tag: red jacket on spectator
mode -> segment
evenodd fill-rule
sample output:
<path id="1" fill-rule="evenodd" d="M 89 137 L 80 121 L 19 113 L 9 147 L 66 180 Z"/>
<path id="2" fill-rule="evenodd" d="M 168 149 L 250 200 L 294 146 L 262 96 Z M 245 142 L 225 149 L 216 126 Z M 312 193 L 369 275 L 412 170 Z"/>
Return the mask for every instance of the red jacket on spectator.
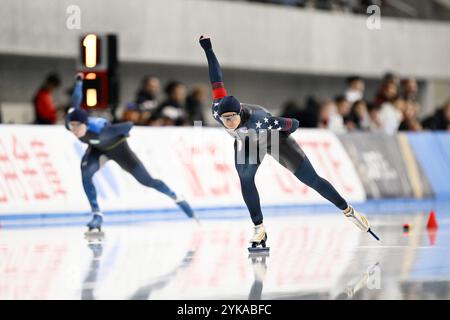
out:
<path id="1" fill-rule="evenodd" d="M 52 95 L 48 89 L 42 88 L 44 89 L 39 90 L 35 98 L 34 102 L 36 121 L 37 124 L 55 124 L 57 120 L 57 109 L 53 101 Z"/>

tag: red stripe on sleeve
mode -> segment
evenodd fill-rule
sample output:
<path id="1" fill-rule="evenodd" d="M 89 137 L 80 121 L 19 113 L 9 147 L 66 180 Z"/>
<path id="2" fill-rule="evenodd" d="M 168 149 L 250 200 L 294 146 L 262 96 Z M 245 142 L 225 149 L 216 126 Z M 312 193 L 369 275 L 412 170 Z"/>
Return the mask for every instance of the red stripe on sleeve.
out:
<path id="1" fill-rule="evenodd" d="M 220 99 L 226 96 L 227 94 L 227 92 L 225 88 L 224 87 L 220 87 L 218 88 L 214 88 L 213 91 L 213 100 Z"/>
<path id="2" fill-rule="evenodd" d="M 285 123 L 286 127 L 285 125 L 285 130 L 289 130 L 292 126 L 292 119 L 288 118 L 286 120 L 286 125 Z"/>

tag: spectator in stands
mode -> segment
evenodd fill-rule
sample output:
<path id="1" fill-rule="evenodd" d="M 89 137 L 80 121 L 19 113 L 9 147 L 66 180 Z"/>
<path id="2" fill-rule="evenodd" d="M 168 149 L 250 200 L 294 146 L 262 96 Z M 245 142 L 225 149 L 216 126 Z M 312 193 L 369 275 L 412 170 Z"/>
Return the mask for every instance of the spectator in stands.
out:
<path id="1" fill-rule="evenodd" d="M 345 96 L 347 100 L 352 105 L 355 101 L 363 99 L 364 94 L 365 86 L 364 80 L 361 77 L 357 76 L 352 76 L 347 79 L 347 88 L 345 94 Z"/>
<path id="2" fill-rule="evenodd" d="M 402 97 L 407 101 L 417 101 L 418 89 L 418 87 L 417 82 L 415 78 L 405 78 L 407 79 L 403 79 L 401 83 L 402 87 Z"/>
<path id="3" fill-rule="evenodd" d="M 139 106 L 135 103 L 129 103 L 126 107 L 122 115 L 122 117 L 121 121 L 124 122 L 130 121 L 134 124 L 137 125 L 141 125 L 143 124 L 141 120 L 141 112 L 138 107 Z"/>
<path id="4" fill-rule="evenodd" d="M 190 124 L 193 124 L 194 121 L 201 121 L 203 124 L 205 121 L 203 111 L 207 103 L 208 96 L 207 89 L 203 86 L 197 86 L 193 88 L 193 89 L 186 99 L 186 110 L 187 114 Z"/>
<path id="5" fill-rule="evenodd" d="M 380 113 L 381 107 L 378 105 L 374 103 L 369 103 L 368 106 L 369 122 L 370 120 L 369 126 L 369 130 L 372 132 L 382 132 L 383 130 L 383 126 L 380 117 Z"/>
<path id="6" fill-rule="evenodd" d="M 175 125 L 183 125 L 187 123 L 187 116 L 184 105 L 186 97 L 186 87 L 181 82 L 175 81 L 170 81 L 165 88 L 166 98 L 156 109 L 154 113 L 151 118 L 152 125 L 157 125 L 161 122 L 156 121 L 161 118 L 165 120 L 171 120 L 169 121 L 163 121 L 164 125 L 169 125 L 165 123 L 172 123 L 173 120 Z"/>
<path id="7" fill-rule="evenodd" d="M 336 109 L 336 107 L 333 100 L 325 100 L 320 104 L 318 116 L 318 122 L 317 127 L 325 129 L 329 128 L 329 125 L 330 119 L 333 113 Z"/>
<path id="8" fill-rule="evenodd" d="M 349 102 L 344 95 L 337 95 L 334 100 L 336 108 L 332 114 L 329 124 L 329 129 L 337 133 L 342 133 L 346 131 L 345 121 L 346 121 L 349 114 L 351 106 Z"/>
<path id="9" fill-rule="evenodd" d="M 300 121 L 300 117 L 301 107 L 298 101 L 294 99 L 291 99 L 287 101 L 282 105 L 281 110 L 282 110 L 280 116 L 282 117 L 291 118 L 295 118 Z"/>
<path id="10" fill-rule="evenodd" d="M 142 80 L 141 86 L 136 95 L 135 103 L 136 107 L 132 110 L 128 109 L 128 113 L 129 112 L 133 113 L 133 118 L 137 117 L 135 113 L 139 113 L 139 118 L 136 124 L 144 125 L 148 124 L 150 118 L 155 111 L 158 104 L 157 100 L 160 93 L 160 87 L 161 87 L 159 78 L 153 75 L 146 75 Z"/>
<path id="11" fill-rule="evenodd" d="M 152 117 L 150 120 L 149 124 L 152 126 L 175 126 L 180 125 L 180 115 L 179 109 L 175 108 L 171 106 L 167 106 L 169 107 L 164 108 L 158 115 L 157 117 Z"/>
<path id="12" fill-rule="evenodd" d="M 315 128 L 318 126 L 319 118 L 320 105 L 316 98 L 312 95 L 307 97 L 306 102 L 306 107 L 302 110 L 300 112 L 297 117 L 293 117 L 300 121 L 301 126 L 304 128 Z"/>
<path id="13" fill-rule="evenodd" d="M 348 130 L 351 131 L 358 130 L 365 131 L 370 129 L 370 119 L 369 114 L 367 109 L 367 105 L 366 101 L 362 100 L 358 100 L 353 103 L 350 113 L 345 122 Z"/>
<path id="14" fill-rule="evenodd" d="M 375 105 L 376 103 L 379 107 L 380 106 L 385 102 L 389 100 L 394 98 L 397 95 L 399 83 L 399 77 L 394 74 L 389 72 L 384 75 L 384 76 L 380 87 L 378 91 L 375 100 Z"/>
<path id="15" fill-rule="evenodd" d="M 434 130 L 450 130 L 450 98 L 444 105 L 443 107 L 436 110 L 434 114 L 426 118 L 422 123 L 423 127 L 427 129 Z"/>
<path id="16" fill-rule="evenodd" d="M 57 112 L 57 107 L 54 103 L 53 98 L 53 93 L 61 84 L 60 76 L 55 73 L 51 73 L 47 75 L 47 76 L 43 84 L 39 89 L 35 95 L 33 100 L 35 115 L 35 124 L 56 124 L 58 119 Z"/>
<path id="17" fill-rule="evenodd" d="M 403 115 L 405 111 L 405 101 L 401 98 L 397 96 L 390 97 L 383 104 L 382 102 L 380 113 L 380 119 L 383 127 L 383 131 L 388 134 L 392 134 L 398 131 L 399 126 L 403 119 Z"/>
<path id="18" fill-rule="evenodd" d="M 405 106 L 403 114 L 403 119 L 399 126 L 398 130 L 403 131 L 420 131 L 422 130 L 422 126 L 418 120 L 417 115 L 419 111 L 419 106 L 417 102 L 409 100 L 405 100 L 404 102 Z"/>

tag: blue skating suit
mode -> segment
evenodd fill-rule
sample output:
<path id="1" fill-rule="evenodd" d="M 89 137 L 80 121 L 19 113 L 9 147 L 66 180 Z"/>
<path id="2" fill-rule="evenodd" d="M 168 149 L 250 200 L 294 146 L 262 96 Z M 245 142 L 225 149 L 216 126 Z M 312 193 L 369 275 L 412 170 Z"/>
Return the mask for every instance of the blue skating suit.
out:
<path id="1" fill-rule="evenodd" d="M 163 181 L 152 178 L 142 163 L 136 155 L 130 148 L 127 139 L 133 124 L 129 122 L 114 124 L 103 118 L 89 117 L 87 125 L 87 134 L 78 140 L 89 145 L 82 159 L 81 164 L 82 181 L 84 189 L 93 212 L 99 212 L 100 210 L 97 200 L 97 193 L 93 181 L 93 176 L 107 160 L 114 160 L 122 169 L 128 172 L 140 183 L 148 187 L 153 188 L 162 193 L 177 201 L 177 196 Z M 79 108 L 82 100 L 82 80 L 76 81 L 72 99 L 72 108 Z M 188 216 L 192 218 L 193 212 L 185 200 L 176 202 Z M 69 129 L 69 123 L 66 117 L 66 128 Z"/>

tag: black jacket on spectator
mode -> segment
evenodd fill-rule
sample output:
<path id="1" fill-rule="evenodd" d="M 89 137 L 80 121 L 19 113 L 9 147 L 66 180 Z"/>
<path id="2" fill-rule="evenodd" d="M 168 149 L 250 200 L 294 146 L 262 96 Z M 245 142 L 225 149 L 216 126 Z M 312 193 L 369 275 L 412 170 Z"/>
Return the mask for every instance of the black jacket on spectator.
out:
<path id="1" fill-rule="evenodd" d="M 433 114 L 422 121 L 422 126 L 427 129 L 434 130 L 447 130 L 447 129 L 449 125 L 449 120 L 445 117 L 443 109 L 442 108 L 438 110 Z"/>
<path id="2" fill-rule="evenodd" d="M 189 117 L 189 120 L 192 122 L 196 121 L 200 121 L 204 122 L 204 118 L 202 110 L 204 107 L 202 103 L 196 99 L 194 95 L 189 95 L 186 100 L 186 111 Z"/>
<path id="3" fill-rule="evenodd" d="M 136 99 L 136 103 L 139 104 L 140 104 L 146 101 L 151 100 L 155 100 L 155 99 L 154 95 L 143 90 L 140 90 L 137 94 Z"/>

